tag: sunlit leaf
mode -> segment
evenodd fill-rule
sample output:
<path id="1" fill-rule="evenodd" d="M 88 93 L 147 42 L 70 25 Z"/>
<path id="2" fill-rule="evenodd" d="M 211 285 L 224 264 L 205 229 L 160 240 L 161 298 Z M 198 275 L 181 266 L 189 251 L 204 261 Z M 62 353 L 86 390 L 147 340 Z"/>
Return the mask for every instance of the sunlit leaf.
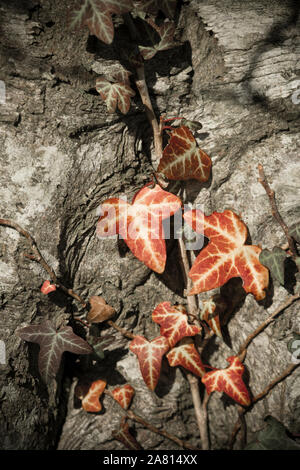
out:
<path id="1" fill-rule="evenodd" d="M 244 245 L 247 238 L 247 228 L 237 215 L 231 211 L 227 210 L 221 213 L 215 212 L 209 216 L 205 216 L 200 210 L 190 210 L 184 214 L 184 218 L 189 225 L 195 230 L 200 230 L 201 225 L 197 223 L 197 219 L 205 220 L 202 232 L 209 240 L 208 245 L 200 251 L 189 273 L 189 277 L 193 280 L 193 287 L 189 293 L 191 295 L 217 288 L 223 285 L 230 279 L 236 277 L 241 277 L 243 281 L 243 288 L 248 293 L 252 293 L 258 301 L 262 299 L 266 296 L 265 290 L 268 286 L 269 280 L 269 274 L 268 269 L 259 262 L 259 255 L 262 249 L 254 245 Z"/>
<path id="2" fill-rule="evenodd" d="M 141 373 L 145 383 L 150 390 L 154 391 L 159 379 L 162 359 L 164 354 L 169 350 L 169 342 L 164 336 L 160 336 L 150 341 L 141 336 L 136 336 L 133 341 L 131 341 L 129 348 L 133 353 L 137 355 L 140 367 Z"/>
<path id="3" fill-rule="evenodd" d="M 184 180 L 195 179 L 201 182 L 205 182 L 209 179 L 211 168 L 211 159 L 206 153 L 197 147 L 196 141 L 191 132 L 186 126 L 181 126 L 171 131 L 171 137 L 169 142 L 163 151 L 163 155 L 159 163 L 157 171 L 163 173 L 169 180 Z"/>
<path id="4" fill-rule="evenodd" d="M 279 247 L 274 247 L 272 251 L 265 249 L 260 253 L 259 257 L 259 261 L 270 270 L 271 275 L 280 282 L 280 284 L 284 285 L 284 263 L 287 256 L 284 250 Z"/>
<path id="5" fill-rule="evenodd" d="M 100 398 L 106 386 L 106 381 L 101 380 L 97 380 L 89 384 L 77 384 L 75 391 L 75 395 L 82 401 L 82 407 L 85 411 L 90 412 L 97 412 L 101 411 L 102 407 L 100 402 Z"/>
<path id="6" fill-rule="evenodd" d="M 206 372 L 199 355 L 194 345 L 195 344 L 185 344 L 174 347 L 166 356 L 169 362 L 170 366 L 174 367 L 175 366 L 181 366 L 188 370 L 194 374 L 200 377 L 204 376 Z"/>
<path id="7" fill-rule="evenodd" d="M 115 113 L 117 106 L 121 112 L 125 114 L 129 111 L 130 105 L 130 97 L 134 96 L 135 92 L 132 90 L 128 84 L 124 82 L 120 82 L 112 83 L 103 77 L 98 77 L 96 81 L 96 89 L 100 95 L 105 102 L 109 113 Z"/>
<path id="8" fill-rule="evenodd" d="M 227 358 L 227 360 L 231 365 L 225 369 L 219 369 L 206 373 L 201 379 L 206 388 L 208 394 L 212 393 L 213 391 L 224 392 L 234 400 L 244 406 L 249 406 L 251 402 L 248 391 L 242 379 L 244 371 L 244 367 L 243 365 L 237 356 L 232 356 Z"/>
<path id="9" fill-rule="evenodd" d="M 154 271 L 160 273 L 164 272 L 166 260 L 166 248 L 164 230 L 162 224 L 163 220 L 173 215 L 181 206 L 181 200 L 176 196 L 168 192 L 161 189 L 159 185 L 155 185 L 154 189 L 146 186 L 139 191 L 135 196 L 131 205 L 121 199 L 114 198 L 106 200 L 100 207 L 103 215 L 100 218 L 97 225 L 97 235 L 100 237 L 106 237 L 118 234 L 122 237 L 129 248 L 136 257 Z"/>
<path id="10" fill-rule="evenodd" d="M 127 410 L 130 405 L 135 392 L 134 388 L 129 384 L 124 385 L 116 388 L 112 390 L 112 394 L 115 400 L 126 410 Z"/>
<path id="11" fill-rule="evenodd" d="M 189 324 L 186 309 L 182 306 L 173 306 L 168 302 L 161 302 L 155 309 L 152 314 L 152 320 L 156 323 L 160 325 L 160 334 L 168 339 L 171 348 L 180 340 L 184 337 L 189 336 L 193 336 L 201 332 L 201 328 L 197 326 Z"/>
<path id="12" fill-rule="evenodd" d="M 56 288 L 55 284 L 51 284 L 49 280 L 45 280 L 41 288 L 41 292 L 45 295 L 49 294 L 50 293 L 55 291 L 56 289 Z"/>
<path id="13" fill-rule="evenodd" d="M 39 371 L 43 380 L 47 383 L 56 376 L 61 360 L 62 355 L 65 350 L 75 354 L 90 354 L 94 351 L 86 341 L 75 334 L 70 326 L 63 326 L 57 331 L 54 326 L 49 320 L 46 320 L 39 325 L 33 325 L 21 328 L 16 333 L 24 340 L 30 342 L 38 343 L 40 347 L 39 355 L 38 359 Z"/>

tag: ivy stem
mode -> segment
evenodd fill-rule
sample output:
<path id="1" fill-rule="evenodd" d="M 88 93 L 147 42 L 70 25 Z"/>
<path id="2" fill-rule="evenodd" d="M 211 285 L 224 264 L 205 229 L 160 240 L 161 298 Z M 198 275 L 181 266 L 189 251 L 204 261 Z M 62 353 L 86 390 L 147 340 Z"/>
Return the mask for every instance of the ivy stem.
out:
<path id="1" fill-rule="evenodd" d="M 290 251 L 294 260 L 297 256 L 297 253 L 293 239 L 290 235 L 289 232 L 288 226 L 287 226 L 278 210 L 275 197 L 275 193 L 270 187 L 264 172 L 263 166 L 260 163 L 258 166 L 259 176 L 258 181 L 264 188 L 268 196 L 271 207 L 271 211 L 273 216 L 281 226 L 285 234 L 289 247 Z"/>
<path id="2" fill-rule="evenodd" d="M 206 403 L 201 403 L 198 380 L 195 376 L 190 373 L 187 373 L 187 379 L 189 383 L 197 422 L 200 434 L 202 450 L 209 450 L 209 443 L 207 427 L 207 414 Z M 179 238 L 179 245 L 183 270 L 186 282 L 187 291 L 189 291 L 191 287 L 191 283 L 190 279 L 188 275 L 189 269 L 189 263 L 187 254 L 184 242 L 182 238 Z M 187 296 L 188 308 L 188 313 L 194 316 L 196 316 L 198 309 L 196 299 L 194 295 L 192 296 Z"/>
<path id="3" fill-rule="evenodd" d="M 163 436 L 174 442 L 178 445 L 183 448 L 194 450 L 199 450 L 182 440 L 172 434 L 169 433 L 163 430 L 161 430 L 157 428 L 143 419 L 143 418 L 135 414 L 133 411 L 129 410 L 125 410 L 121 407 L 123 412 L 125 412 L 125 416 L 129 419 L 130 419 L 140 424 L 151 431 L 155 433 Z M 105 390 L 104 393 L 109 396 L 116 401 L 113 396 L 113 395 L 110 390 Z M 117 403 L 121 406 L 118 402 Z"/>
<path id="4" fill-rule="evenodd" d="M 60 283 L 55 273 L 45 260 L 39 250 L 37 246 L 36 242 L 29 232 L 28 232 L 19 225 L 11 220 L 5 219 L 0 219 L 0 225 L 6 226 L 12 228 L 18 232 L 27 239 L 34 254 L 34 256 L 28 255 L 24 255 L 28 258 L 39 263 L 49 275 L 54 284 L 62 290 L 67 294 L 75 299 L 82 304 L 83 307 L 86 307 L 86 302 L 77 294 L 71 289 L 67 289 L 64 285 Z"/>

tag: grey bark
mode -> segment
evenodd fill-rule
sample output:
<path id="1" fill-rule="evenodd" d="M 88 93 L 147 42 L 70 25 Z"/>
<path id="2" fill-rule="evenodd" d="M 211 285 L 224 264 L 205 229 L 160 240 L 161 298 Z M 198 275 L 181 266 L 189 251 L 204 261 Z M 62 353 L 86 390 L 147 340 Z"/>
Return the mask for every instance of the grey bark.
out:
<path id="1" fill-rule="evenodd" d="M 43 254 L 64 283 L 86 298 L 101 294 L 116 310 L 119 325 L 152 339 L 159 333 L 159 327 L 151 321 L 151 311 L 163 300 L 183 303 L 182 278 L 176 257 L 176 244 L 169 243 L 169 262 L 165 273 L 158 277 L 115 241 L 96 239 L 97 207 L 105 198 L 127 194 L 128 200 L 148 180 L 151 173 L 151 131 L 137 96 L 128 115 L 108 115 L 104 104 L 94 91 L 95 78 L 114 63 L 114 49 L 90 37 L 87 30 L 77 33 L 67 29 L 64 1 L 1 1 L 0 78 L 6 86 L 6 101 L 0 104 L 1 139 L 0 216 L 15 220 L 34 236 Z M 298 150 L 300 68 L 299 4 L 292 1 L 262 1 L 196 0 L 182 3 L 176 35 L 183 45 L 159 55 L 146 64 L 146 73 L 156 113 L 202 121 L 203 129 L 197 136 L 198 143 L 213 159 L 212 181 L 203 188 L 196 183 L 186 185 L 187 200 L 201 205 L 206 213 L 231 209 L 241 214 L 249 229 L 252 243 L 268 248 L 285 243 L 284 234 L 271 215 L 266 194 L 258 182 L 257 163 L 262 163 L 276 195 L 280 211 L 289 226 L 300 221 L 299 187 L 300 169 Z M 58 292 L 55 301 L 42 295 L 39 289 L 46 275 L 39 266 L 23 257 L 28 250 L 25 240 L 12 230 L 1 227 L 0 264 L 0 338 L 6 345 L 6 363 L 0 366 L 0 445 L 2 449 L 122 449 L 121 445 L 110 436 L 119 425 L 120 416 L 118 406 L 105 397 L 103 414 L 92 415 L 75 406 L 73 393 L 78 373 L 73 357 L 67 356 L 57 381 L 46 387 L 40 380 L 36 365 L 38 348 L 19 339 L 14 332 L 20 325 L 39 322 L 46 317 L 55 320 L 63 314 L 67 318 L 82 307 Z M 135 387 L 134 411 L 158 427 L 163 427 L 193 445 L 199 445 L 198 433 L 188 386 L 183 373 L 169 369 L 165 362 L 156 394 L 147 390 L 139 372 L 136 357 L 128 351 L 128 341 L 108 328 L 101 333 L 115 335 L 114 343 L 108 348 L 106 359 L 93 367 L 94 377 L 107 380 L 109 389 L 128 381 Z M 251 393 L 257 394 L 292 361 L 286 346 L 293 332 L 300 331 L 298 305 L 293 304 L 251 344 L 245 363 L 249 372 Z M 226 357 L 236 353 L 243 341 L 296 287 L 292 269 L 287 269 L 287 282 L 285 288 L 274 282 L 265 301 L 258 304 L 251 295 L 241 297 L 228 325 L 231 348 L 217 338 L 206 353 L 206 362 L 215 367 L 227 367 Z M 263 425 L 263 418 L 270 413 L 285 424 L 291 432 L 300 433 L 299 374 L 296 370 L 293 375 L 279 385 L 246 416 L 248 439 Z M 213 393 L 208 408 L 211 448 L 226 448 L 237 415 L 236 406 L 218 393 Z M 135 425 L 136 437 L 145 449 L 177 449 L 175 444 Z M 241 291 L 240 284 L 231 283 L 232 296 Z M 80 366 L 90 373 L 87 362 Z"/>

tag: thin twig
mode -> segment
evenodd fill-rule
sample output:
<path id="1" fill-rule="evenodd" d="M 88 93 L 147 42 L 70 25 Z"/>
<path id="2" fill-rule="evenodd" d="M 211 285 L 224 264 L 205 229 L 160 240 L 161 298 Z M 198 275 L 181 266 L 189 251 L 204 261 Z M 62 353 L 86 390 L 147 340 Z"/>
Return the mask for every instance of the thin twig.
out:
<path id="1" fill-rule="evenodd" d="M 199 390 L 199 386 L 198 379 L 190 373 L 187 373 L 187 379 L 188 379 L 191 391 L 195 414 L 200 434 L 202 450 L 209 450 L 209 443 L 207 425 L 207 417 L 206 404 L 203 408 L 200 397 Z M 179 240 L 179 245 L 184 275 L 186 279 L 186 287 L 189 291 L 191 287 L 191 282 L 188 275 L 189 269 L 189 263 L 186 250 L 183 239 L 181 237 Z M 188 312 L 194 317 L 196 316 L 198 309 L 196 300 L 195 296 L 187 296 L 188 306 Z"/>
<path id="2" fill-rule="evenodd" d="M 281 215 L 278 210 L 275 197 L 275 193 L 270 187 L 264 172 L 263 166 L 260 163 L 258 166 L 259 176 L 258 180 L 264 188 L 268 196 L 271 207 L 271 211 L 273 216 L 281 226 L 284 232 L 287 239 L 288 245 L 294 259 L 297 257 L 297 253 L 293 239 L 289 234 L 289 230 Z"/>
<path id="3" fill-rule="evenodd" d="M 300 363 L 296 363 L 289 366 L 278 376 L 261 392 L 255 396 L 252 400 L 251 406 L 247 408 L 243 409 L 243 415 L 250 411 L 255 404 L 260 400 L 267 396 L 270 391 L 279 383 L 291 374 L 300 364 Z M 241 423 L 240 421 L 241 415 L 239 415 L 239 418 L 234 427 L 232 432 L 230 441 L 229 446 L 232 450 L 237 435 L 241 427 Z"/>
<path id="4" fill-rule="evenodd" d="M 110 320 L 106 322 L 108 324 L 113 328 L 119 332 L 124 336 L 130 339 L 133 339 L 137 336 L 135 335 L 124 328 L 123 328 L 119 326 L 114 322 Z"/>
<path id="5" fill-rule="evenodd" d="M 179 445 L 180 447 L 193 450 L 198 450 L 198 449 L 175 436 L 175 435 L 169 433 L 163 430 L 161 430 L 157 428 L 143 419 L 143 418 L 135 414 L 133 411 L 129 410 L 125 410 L 121 407 L 123 411 L 125 414 L 126 418 L 130 419 L 142 425 L 151 431 L 164 437 L 165 437 Z M 104 393 L 114 399 L 113 395 L 112 395 L 111 391 L 105 389 Z M 117 403 L 121 406 L 118 402 Z"/>
<path id="6" fill-rule="evenodd" d="M 246 357 L 247 349 L 249 345 L 256 336 L 267 327 L 270 323 L 274 321 L 276 316 L 278 315 L 288 307 L 295 301 L 299 299 L 300 297 L 300 292 L 299 292 L 294 295 L 289 297 L 284 304 L 283 304 L 276 309 L 270 317 L 269 317 L 263 322 L 249 335 L 241 346 L 239 350 L 238 356 L 241 361 L 244 361 L 245 357 Z"/>
<path id="7" fill-rule="evenodd" d="M 55 285 L 82 304 L 83 307 L 86 307 L 86 302 L 77 294 L 71 289 L 67 289 L 64 285 L 60 283 L 53 269 L 50 267 L 41 254 L 36 243 L 36 242 L 29 232 L 28 232 L 16 223 L 10 220 L 6 219 L 0 219 L 0 225 L 6 226 L 14 229 L 27 239 L 34 254 L 34 256 L 28 255 L 27 254 L 27 258 L 31 259 L 39 263 L 49 275 Z"/>

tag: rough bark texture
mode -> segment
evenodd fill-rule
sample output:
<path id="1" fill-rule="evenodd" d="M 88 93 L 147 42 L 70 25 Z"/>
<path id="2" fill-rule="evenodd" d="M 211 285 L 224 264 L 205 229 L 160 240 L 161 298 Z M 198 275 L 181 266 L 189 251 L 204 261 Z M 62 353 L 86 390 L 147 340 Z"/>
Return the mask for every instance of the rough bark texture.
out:
<path id="1" fill-rule="evenodd" d="M 0 1 L 0 79 L 6 84 L 6 104 L 0 104 L 1 217 L 14 219 L 34 236 L 43 254 L 64 283 L 86 298 L 101 294 L 117 311 L 117 324 L 152 339 L 160 329 L 151 320 L 151 311 L 163 300 L 185 302 L 181 289 L 182 279 L 176 256 L 176 244 L 168 243 L 169 261 L 164 275 L 155 275 L 114 240 L 99 240 L 95 235 L 98 205 L 106 198 L 126 194 L 129 198 L 148 180 L 152 170 L 150 157 L 151 131 L 137 96 L 126 118 L 120 114 L 108 115 L 105 106 L 95 91 L 95 78 L 113 64 L 119 39 L 109 48 L 84 31 L 79 34 L 67 29 L 65 3 L 57 0 Z M 183 45 L 160 54 L 146 64 L 146 73 L 156 114 L 179 115 L 202 122 L 204 128 L 197 135 L 198 144 L 213 158 L 213 177 L 204 188 L 196 183 L 186 185 L 187 200 L 202 204 L 205 213 L 230 208 L 241 215 L 249 230 L 252 243 L 268 248 L 285 243 L 283 232 L 271 216 L 267 197 L 257 178 L 257 164 L 261 162 L 277 197 L 279 210 L 289 226 L 300 220 L 299 187 L 300 171 L 298 143 L 300 105 L 291 99 L 300 82 L 299 55 L 300 51 L 299 4 L 295 1 L 265 1 L 195 0 L 181 4 L 177 34 Z M 14 332 L 21 324 L 37 323 L 44 317 L 56 319 L 82 308 L 58 292 L 53 299 L 43 296 L 39 289 L 46 275 L 39 266 L 22 256 L 29 250 L 25 240 L 12 230 L 1 227 L 0 262 L 0 339 L 6 343 L 7 362 L 0 366 L 0 446 L 4 449 L 122 449 L 122 445 L 111 437 L 111 432 L 119 427 L 120 415 L 118 406 L 105 396 L 103 413 L 92 416 L 74 405 L 73 391 L 77 372 L 73 357 L 67 355 L 56 385 L 44 386 L 39 378 L 36 365 L 38 348 L 19 339 Z M 81 369 L 107 381 L 109 388 L 129 381 L 135 387 L 134 411 L 158 427 L 163 427 L 193 445 L 199 445 L 198 433 L 187 383 L 181 370 L 171 371 L 165 363 L 156 393 L 150 393 L 143 383 L 135 356 L 128 351 L 128 340 L 106 328 L 104 332 L 115 335 L 115 341 L 108 349 L 106 359 L 93 366 L 82 361 Z M 251 344 L 245 363 L 250 375 L 250 388 L 255 396 L 292 361 L 286 346 L 294 331 L 299 331 L 299 304 L 293 304 Z M 216 367 L 227 367 L 226 358 L 236 352 L 244 339 L 288 296 L 295 284 L 292 269 L 287 269 L 287 289 L 273 282 L 265 302 L 258 304 L 251 295 L 241 297 L 228 325 L 232 348 L 217 338 L 206 353 L 206 362 Z M 293 375 L 279 385 L 246 416 L 249 441 L 254 432 L 262 427 L 264 417 L 270 413 L 295 433 L 300 433 L 299 372 L 298 368 Z M 226 447 L 237 416 L 236 406 L 217 392 L 211 396 L 208 409 L 211 445 L 214 449 Z M 136 437 L 145 449 L 177 449 L 175 444 L 135 425 Z M 232 296 L 240 291 L 240 286 L 233 283 Z"/>

